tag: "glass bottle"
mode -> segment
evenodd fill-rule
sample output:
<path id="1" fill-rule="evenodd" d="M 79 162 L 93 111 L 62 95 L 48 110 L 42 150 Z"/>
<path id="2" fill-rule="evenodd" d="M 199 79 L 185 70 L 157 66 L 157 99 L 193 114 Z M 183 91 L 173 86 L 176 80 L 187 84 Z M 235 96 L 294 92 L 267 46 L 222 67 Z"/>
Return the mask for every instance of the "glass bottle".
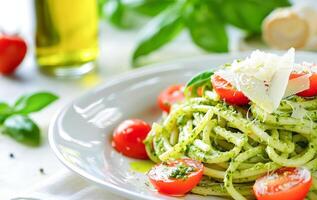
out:
<path id="1" fill-rule="evenodd" d="M 57 76 L 79 76 L 89 72 L 94 68 L 94 61 L 97 57 L 99 52 L 98 45 L 98 21 L 97 0 L 35 0 L 36 22 L 36 57 L 40 70 L 46 73 Z"/>

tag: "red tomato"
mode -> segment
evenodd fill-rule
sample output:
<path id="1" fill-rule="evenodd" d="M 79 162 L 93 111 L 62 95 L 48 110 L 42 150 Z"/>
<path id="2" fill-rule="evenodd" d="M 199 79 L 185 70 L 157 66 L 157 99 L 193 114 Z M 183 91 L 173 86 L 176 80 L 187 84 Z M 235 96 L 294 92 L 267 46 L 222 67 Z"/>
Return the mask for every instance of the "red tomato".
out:
<path id="1" fill-rule="evenodd" d="M 200 181 L 203 175 L 203 171 L 204 167 L 203 164 L 198 161 L 187 158 L 171 161 L 170 161 L 156 165 L 147 174 L 151 183 L 158 191 L 158 192 L 174 196 L 179 196 L 183 195 L 193 189 Z"/>
<path id="2" fill-rule="evenodd" d="M 204 93 L 203 88 L 204 87 L 199 87 L 197 90 L 197 92 L 198 96 L 202 97 L 203 95 L 203 91 Z"/>
<path id="3" fill-rule="evenodd" d="M 270 174 L 260 178 L 256 181 L 253 187 L 254 192 L 258 200 L 303 200 L 308 192 L 312 184 L 312 179 L 309 170 L 302 168 L 295 168 L 285 167 L 275 171 L 273 174 Z"/>
<path id="4" fill-rule="evenodd" d="M 297 94 L 298 96 L 307 97 L 317 96 L 317 74 L 315 73 L 314 73 L 310 76 L 309 81 L 310 79 L 310 88 L 301 92 L 300 92 Z M 289 78 L 290 80 L 301 76 L 305 75 L 305 73 L 292 73 Z"/>
<path id="5" fill-rule="evenodd" d="M 115 130 L 113 134 L 112 146 L 118 151 L 122 153 L 123 155 L 134 158 L 141 159 L 148 159 L 147 152 L 146 154 L 145 146 L 143 142 L 147 135 L 150 131 L 151 130 L 151 126 L 145 122 L 139 119 L 129 119 L 131 120 L 126 120 L 121 123 Z"/>
<path id="6" fill-rule="evenodd" d="M 23 60 L 25 56 L 27 50 L 27 46 L 24 40 L 18 36 L 14 36 L 0 35 L 0 73 L 7 75 L 12 74 Z"/>
<path id="7" fill-rule="evenodd" d="M 170 110 L 171 105 L 175 103 L 180 102 L 184 100 L 183 85 L 173 85 L 169 87 L 162 91 L 158 97 L 158 98 L 157 102 L 162 111 L 169 112 Z"/>
<path id="8" fill-rule="evenodd" d="M 221 77 L 217 75 L 216 75 L 212 77 L 212 84 L 214 89 L 218 95 L 219 95 L 222 100 L 230 104 L 242 106 L 240 105 L 246 105 L 248 104 L 250 100 L 241 92 L 235 89 L 231 84 Z"/>

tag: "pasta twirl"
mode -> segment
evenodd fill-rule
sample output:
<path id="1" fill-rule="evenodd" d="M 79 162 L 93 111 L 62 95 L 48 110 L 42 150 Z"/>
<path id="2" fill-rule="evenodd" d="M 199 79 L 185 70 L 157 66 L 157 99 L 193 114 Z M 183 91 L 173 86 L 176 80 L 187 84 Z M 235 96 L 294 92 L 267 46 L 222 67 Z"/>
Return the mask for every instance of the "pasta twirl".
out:
<path id="1" fill-rule="evenodd" d="M 307 100 L 299 97 L 283 99 L 279 107 L 275 112 L 270 114 L 253 104 L 248 108 L 232 106 L 214 98 L 213 92 L 207 90 L 202 97 L 190 97 L 182 103 L 174 105 L 169 115 L 160 122 L 153 125 L 152 130 L 145 141 L 146 150 L 151 160 L 158 162 L 185 157 L 189 157 L 201 161 L 205 167 L 203 180 L 191 192 L 203 195 L 230 196 L 236 199 L 248 199 L 253 197 L 252 186 L 257 178 L 271 171 L 284 166 L 296 167 L 305 166 L 313 172 L 317 169 L 317 140 L 316 136 L 317 128 L 317 121 L 316 117 L 317 109 L 317 98 Z M 300 119 L 292 117 L 296 104 L 300 104 L 307 114 Z M 315 193 L 310 193 L 308 197 L 314 197 Z"/>

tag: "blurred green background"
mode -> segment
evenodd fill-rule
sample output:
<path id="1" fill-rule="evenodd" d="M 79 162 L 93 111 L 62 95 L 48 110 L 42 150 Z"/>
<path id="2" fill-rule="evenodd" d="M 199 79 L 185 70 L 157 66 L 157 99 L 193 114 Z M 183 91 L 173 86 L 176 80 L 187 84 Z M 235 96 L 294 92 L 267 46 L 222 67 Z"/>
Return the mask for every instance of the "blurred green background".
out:
<path id="1" fill-rule="evenodd" d="M 114 26 L 121 30 L 130 29 L 141 29 L 139 37 L 131 59 L 134 66 L 138 66 L 138 61 L 143 57 L 155 51 L 168 43 L 178 36 L 183 30 L 187 30 L 190 34 L 193 43 L 208 52 L 228 52 L 229 48 L 229 42 L 227 26 L 233 26 L 243 31 L 247 37 L 255 36 L 261 34 L 261 27 L 263 19 L 274 9 L 280 7 L 284 7 L 292 5 L 288 0 L 244 0 L 240 1 L 236 0 L 99 0 L 99 12 L 103 20 L 107 20 Z"/>

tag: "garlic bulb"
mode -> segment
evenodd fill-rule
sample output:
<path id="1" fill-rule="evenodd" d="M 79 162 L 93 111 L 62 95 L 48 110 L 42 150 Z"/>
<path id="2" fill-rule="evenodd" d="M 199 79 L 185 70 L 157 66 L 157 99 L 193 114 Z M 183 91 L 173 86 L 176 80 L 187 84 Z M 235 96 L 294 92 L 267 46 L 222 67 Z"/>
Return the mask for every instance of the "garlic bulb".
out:
<path id="1" fill-rule="evenodd" d="M 266 18 L 263 22 L 262 28 L 263 32 L 263 39 L 269 46 L 280 49 L 287 49 L 291 47 L 306 49 L 310 49 L 317 50 L 317 8 L 308 4 L 304 4 L 296 5 L 296 3 L 293 7 L 276 9 L 269 15 Z"/>

